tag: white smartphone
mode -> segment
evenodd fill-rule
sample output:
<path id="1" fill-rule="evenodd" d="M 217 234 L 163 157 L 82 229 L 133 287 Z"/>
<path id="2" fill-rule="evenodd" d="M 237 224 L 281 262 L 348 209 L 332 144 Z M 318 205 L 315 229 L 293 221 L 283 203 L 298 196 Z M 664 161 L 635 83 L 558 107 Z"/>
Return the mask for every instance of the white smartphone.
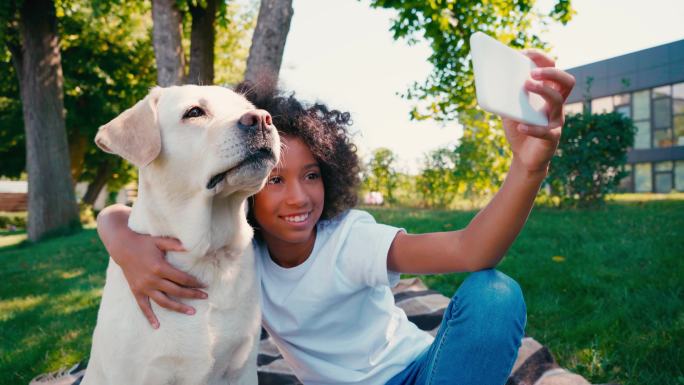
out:
<path id="1" fill-rule="evenodd" d="M 539 126 L 548 126 L 548 118 L 544 110 L 545 102 L 541 96 L 529 92 L 524 89 L 525 80 L 530 79 L 530 73 L 536 66 L 533 61 L 520 52 L 511 48 L 482 32 L 476 32 L 470 37 L 471 55 L 475 78 L 476 97 L 479 105 L 486 111 L 527 124 Z"/>

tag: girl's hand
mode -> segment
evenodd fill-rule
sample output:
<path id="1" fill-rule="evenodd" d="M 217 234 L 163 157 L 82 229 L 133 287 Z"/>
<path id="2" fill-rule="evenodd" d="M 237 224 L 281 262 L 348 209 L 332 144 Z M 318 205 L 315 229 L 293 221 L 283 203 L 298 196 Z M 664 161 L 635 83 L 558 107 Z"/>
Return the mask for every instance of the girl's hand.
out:
<path id="1" fill-rule="evenodd" d="M 138 234 L 128 228 L 127 221 L 130 209 L 118 207 L 111 207 L 104 210 L 98 217 L 98 232 L 102 241 L 110 255 L 122 269 L 132 292 L 140 308 L 154 329 L 159 328 L 159 322 L 152 310 L 150 303 L 150 299 L 154 300 L 159 306 L 172 310 L 190 315 L 194 314 L 195 309 L 169 297 L 203 299 L 207 298 L 207 294 L 197 289 L 204 286 L 192 276 L 173 267 L 164 258 L 166 251 L 185 251 L 180 242 L 175 238 L 155 237 Z"/>
<path id="2" fill-rule="evenodd" d="M 534 80 L 528 80 L 525 85 L 527 91 L 540 95 L 546 102 L 545 108 L 549 122 L 547 127 L 527 125 L 507 118 L 503 118 L 503 125 L 515 159 L 530 173 L 546 172 L 549 163 L 555 152 L 559 142 L 564 121 L 563 105 L 575 84 L 575 78 L 568 73 L 556 68 L 554 60 L 538 50 L 528 50 L 524 52 L 538 67 L 530 73 Z"/>

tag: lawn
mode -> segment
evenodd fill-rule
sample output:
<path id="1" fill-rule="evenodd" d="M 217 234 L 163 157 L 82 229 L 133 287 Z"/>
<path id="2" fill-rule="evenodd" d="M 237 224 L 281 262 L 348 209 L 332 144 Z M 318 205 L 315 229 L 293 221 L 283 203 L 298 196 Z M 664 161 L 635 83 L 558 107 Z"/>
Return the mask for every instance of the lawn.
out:
<path id="1" fill-rule="evenodd" d="M 527 333 L 550 347 L 560 364 L 587 377 L 593 383 L 616 381 L 626 385 L 649 384 L 684 384 L 684 199 L 641 201 L 620 200 L 597 210 L 559 210 L 539 208 L 534 210 L 525 229 L 499 266 L 500 270 L 515 278 L 523 288 L 528 308 Z M 86 230 L 73 236 L 53 239 L 37 244 L 11 244 L 22 238 L 21 234 L 0 234 L 0 371 L 5 377 L 0 383 L 25 384 L 36 374 L 73 364 L 88 354 L 107 258 L 94 230 Z M 474 211 L 439 211 L 404 209 L 372 209 L 378 221 L 403 227 L 412 232 L 451 230 L 462 228 L 475 215 Z M 450 297 L 466 274 L 424 277 L 429 286 Z"/>

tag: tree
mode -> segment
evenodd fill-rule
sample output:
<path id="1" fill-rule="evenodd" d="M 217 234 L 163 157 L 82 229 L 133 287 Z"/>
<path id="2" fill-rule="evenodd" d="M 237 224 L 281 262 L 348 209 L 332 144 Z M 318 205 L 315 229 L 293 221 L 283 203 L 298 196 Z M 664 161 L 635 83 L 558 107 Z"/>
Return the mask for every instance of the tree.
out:
<path id="1" fill-rule="evenodd" d="M 28 197 L 28 238 L 35 242 L 50 233 L 74 227 L 79 225 L 75 196 L 71 177 L 64 114 L 62 69 L 55 6 L 51 0 L 24 0 L 20 5 L 13 2 L 4 4 L 3 35 L 11 53 L 15 72 L 19 79 L 25 132 L 28 179 L 29 188 Z M 10 37 L 18 24 L 19 39 Z"/>
<path id="2" fill-rule="evenodd" d="M 510 148 L 507 143 L 501 120 L 489 113 L 475 110 L 462 112 L 458 117 L 464 128 L 463 134 L 458 145 L 455 149 L 455 176 L 460 182 L 465 184 L 463 191 L 465 197 L 472 199 L 485 197 L 494 193 L 501 184 L 510 165 L 511 155 Z"/>
<path id="3" fill-rule="evenodd" d="M 614 112 L 607 114 L 575 114 L 567 117 L 558 149 L 552 160 L 552 164 L 545 182 L 550 185 L 552 195 L 560 198 L 560 204 L 564 206 L 579 206 L 583 207 L 601 204 L 606 194 L 615 191 L 621 179 L 627 175 L 623 169 L 627 159 L 627 149 L 633 145 L 636 128 L 630 119 L 618 113 Z"/>
<path id="4" fill-rule="evenodd" d="M 199 2 L 189 2 L 189 11 L 192 21 L 191 27 L 190 64 L 188 79 L 188 83 L 207 85 L 213 84 L 214 80 L 215 30 L 215 22 L 217 11 L 217 0 L 204 0 L 203 4 Z"/>
<path id="5" fill-rule="evenodd" d="M 261 0 L 257 24 L 253 36 L 249 54 L 245 76 L 245 80 L 255 87 L 254 91 L 258 95 L 264 95 L 274 90 L 277 84 L 283 53 L 293 14 L 292 0 Z"/>
<path id="6" fill-rule="evenodd" d="M 114 184 L 124 184 L 135 178 L 134 168 L 120 158 L 111 156 L 101 151 L 94 145 L 93 140 L 99 126 L 111 119 L 143 97 L 156 82 L 156 72 L 154 64 L 154 55 L 150 40 L 150 3 L 142 2 L 123 4 L 108 1 L 102 8 L 90 0 L 72 0 L 64 5 L 59 20 L 61 35 L 72 37 L 63 42 L 66 120 L 72 164 L 72 174 L 75 180 L 89 182 L 88 187 L 82 202 L 92 205 L 104 186 L 119 187 Z"/>
<path id="7" fill-rule="evenodd" d="M 422 84 L 414 83 L 403 96 L 416 102 L 410 115 L 414 119 L 458 120 L 464 125 L 464 135 L 459 146 L 457 174 L 469 183 L 468 195 L 481 195 L 496 187 L 492 182 L 501 181 L 507 168 L 504 156 L 507 148 L 500 122 L 477 107 L 473 75 L 469 54 L 470 50 L 469 39 L 474 32 L 481 31 L 490 34 L 502 42 L 517 48 L 532 47 L 545 48 L 545 43 L 536 35 L 531 33 L 532 27 L 543 26 L 553 21 L 568 23 L 574 12 L 570 5 L 570 0 L 556 0 L 553 7 L 547 15 L 533 10 L 534 0 L 504 1 L 469 0 L 440 1 L 392 0 L 372 0 L 370 6 L 398 10 L 390 30 L 396 39 L 406 39 L 411 45 L 421 38 L 430 44 L 433 54 L 428 58 L 433 70 Z"/>
<path id="8" fill-rule="evenodd" d="M 416 181 L 416 188 L 422 199 L 425 206 L 430 207 L 445 208 L 455 199 L 459 192 L 459 188 L 462 183 L 456 176 L 457 153 L 452 149 L 444 147 L 434 150 L 425 156 L 423 168 Z"/>
<path id="9" fill-rule="evenodd" d="M 157 67 L 157 81 L 160 86 L 180 85 L 184 82 L 185 76 L 185 57 L 182 45 L 182 15 L 176 0 L 152 0 L 153 38 L 153 43 Z"/>
<path id="10" fill-rule="evenodd" d="M 574 13 L 570 5 L 570 0 L 556 0 L 554 6 L 546 16 L 532 9 L 536 0 L 502 1 L 468 0 L 443 1 L 387 0 L 372 0 L 370 6 L 397 10 L 398 14 L 394 20 L 391 29 L 395 39 L 405 38 L 410 44 L 417 42 L 419 36 L 429 43 L 432 49 L 432 55 L 428 58 L 433 68 L 431 73 L 422 85 L 417 83 L 410 88 L 405 96 L 425 104 L 413 108 L 412 116 L 418 119 L 433 118 L 439 120 L 452 120 L 457 118 L 459 113 L 476 107 L 473 75 L 469 55 L 470 50 L 469 39 L 474 32 L 479 31 L 485 32 L 514 47 L 545 47 L 545 43 L 536 35 L 530 33 L 533 26 L 543 26 L 552 21 L 558 21 L 564 24 L 568 22 Z"/>
<path id="11" fill-rule="evenodd" d="M 372 156 L 367 165 L 366 170 L 366 176 L 363 181 L 369 191 L 378 191 L 382 193 L 388 203 L 395 203 L 393 192 L 397 185 L 397 173 L 394 167 L 396 160 L 396 155 L 390 149 L 384 148 L 379 148 L 374 150 Z"/>
<path id="12" fill-rule="evenodd" d="M 74 180 L 88 182 L 88 188 L 81 202 L 92 204 L 103 187 L 116 190 L 137 177 L 135 168 L 120 158 L 103 153 L 94 145 L 92 140 L 99 126 L 117 115 L 143 97 L 156 82 L 155 58 L 151 40 L 152 21 L 149 1 L 133 2 L 78 0 L 60 1 L 57 14 L 59 35 L 67 37 L 61 43 L 64 83 L 64 103 L 71 164 L 71 173 Z M 0 48 L 0 159 L 0 175 L 18 178 L 25 168 L 24 135 L 18 86 L 8 51 L 3 44 Z M 216 44 L 217 82 L 235 84 L 242 80 L 249 46 L 250 32 L 255 25 L 256 9 L 232 3 L 225 7 L 225 15 L 217 10 L 216 28 L 219 35 Z"/>

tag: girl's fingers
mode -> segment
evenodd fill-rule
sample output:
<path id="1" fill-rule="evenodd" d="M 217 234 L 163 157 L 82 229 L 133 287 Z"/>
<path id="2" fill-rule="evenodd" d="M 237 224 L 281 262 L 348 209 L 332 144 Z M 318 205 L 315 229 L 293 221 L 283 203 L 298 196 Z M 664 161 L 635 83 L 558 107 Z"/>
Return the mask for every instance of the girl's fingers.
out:
<path id="1" fill-rule="evenodd" d="M 142 295 L 135 295 L 135 298 L 140 308 L 144 315 L 147 319 L 151 326 L 155 329 L 159 329 L 159 322 L 152 310 L 149 300 L 149 297 Z"/>
<path id="2" fill-rule="evenodd" d="M 546 101 L 548 108 L 549 126 L 552 127 L 552 122 L 556 122 L 560 117 L 562 110 L 562 106 L 565 99 L 560 93 L 560 92 L 549 86 L 541 83 L 530 81 L 526 81 L 525 85 L 525 89 L 539 95 Z"/>
<path id="3" fill-rule="evenodd" d="M 553 84 L 555 84 L 559 87 L 551 87 L 560 92 L 564 100 L 570 94 L 576 82 L 574 77 L 570 74 L 564 71 L 551 67 L 535 68 L 531 73 L 532 78 L 538 80 L 546 82 L 548 81 Z"/>
<path id="4" fill-rule="evenodd" d="M 541 51 L 536 49 L 527 49 L 522 52 L 527 56 L 539 67 L 555 67 L 555 61 L 550 57 Z"/>
<path id="5" fill-rule="evenodd" d="M 180 285 L 184 286 L 188 288 L 202 288 L 206 287 L 204 284 L 191 275 L 177 269 L 167 262 L 165 260 L 160 266 L 158 275 L 168 280 Z"/>
<path id="6" fill-rule="evenodd" d="M 531 136 L 542 139 L 549 139 L 549 131 L 550 131 L 548 127 L 544 127 L 524 124 L 518 124 L 517 129 L 519 132 L 525 135 Z"/>
<path id="7" fill-rule="evenodd" d="M 207 294 L 199 290 L 187 288 L 185 288 L 165 279 L 160 285 L 160 290 L 168 295 L 175 297 L 181 298 L 202 299 L 207 299 Z"/>
<path id="8" fill-rule="evenodd" d="M 165 308 L 179 313 L 183 313 L 189 315 L 195 314 L 195 309 L 191 307 L 170 299 L 167 295 L 159 291 L 154 291 L 149 297 L 156 302 L 160 306 Z"/>
<path id="9" fill-rule="evenodd" d="M 167 237 L 153 237 L 155 244 L 160 250 L 165 251 L 177 251 L 182 252 L 186 251 L 182 244 L 178 239 Z"/>

